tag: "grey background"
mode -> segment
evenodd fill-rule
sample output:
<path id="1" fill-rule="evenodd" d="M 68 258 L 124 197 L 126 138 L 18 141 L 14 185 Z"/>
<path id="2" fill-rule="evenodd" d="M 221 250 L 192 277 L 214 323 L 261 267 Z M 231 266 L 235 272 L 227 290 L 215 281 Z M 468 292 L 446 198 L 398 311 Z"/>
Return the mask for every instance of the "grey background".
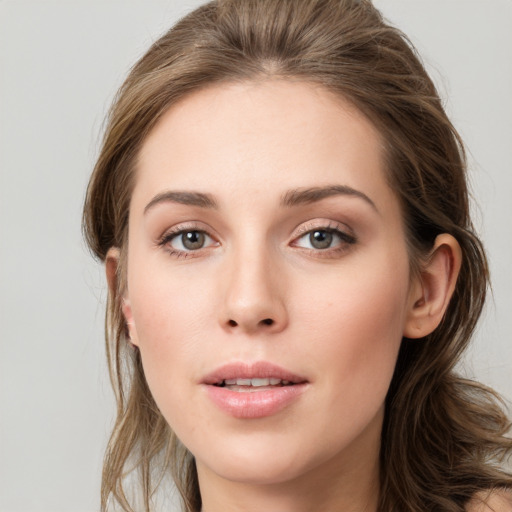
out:
<path id="1" fill-rule="evenodd" d="M 85 187 L 98 149 L 102 124 L 107 107 L 128 69 L 150 44 L 180 16 L 202 2 L 189 0 L 158 1 L 13 0 L 0 2 L 0 512 L 77 512 L 98 510 L 101 461 L 114 410 L 103 354 L 103 318 L 106 293 L 102 268 L 91 259 L 81 239 L 80 220 Z M 491 385 L 512 400 L 512 171 L 512 2 L 508 0 L 377 0 L 376 5 L 411 37 L 423 56 L 447 103 L 447 108 L 469 148 L 473 192 L 480 207 L 475 208 L 477 226 L 488 247 L 495 291 L 463 371 Z"/>

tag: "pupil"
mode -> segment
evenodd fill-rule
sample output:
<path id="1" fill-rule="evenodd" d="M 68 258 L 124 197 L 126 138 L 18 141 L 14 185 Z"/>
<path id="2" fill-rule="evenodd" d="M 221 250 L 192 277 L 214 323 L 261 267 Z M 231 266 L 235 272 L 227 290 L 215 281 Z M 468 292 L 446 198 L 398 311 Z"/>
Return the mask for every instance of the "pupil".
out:
<path id="1" fill-rule="evenodd" d="M 333 236 L 330 232 L 323 230 L 318 230 L 320 231 L 315 231 L 310 234 L 310 242 L 313 247 L 319 249 L 325 249 L 331 246 Z"/>
<path id="2" fill-rule="evenodd" d="M 205 235 L 198 231 L 190 231 L 182 234 L 182 242 L 184 247 L 191 250 L 203 248 L 201 247 L 204 245 Z"/>

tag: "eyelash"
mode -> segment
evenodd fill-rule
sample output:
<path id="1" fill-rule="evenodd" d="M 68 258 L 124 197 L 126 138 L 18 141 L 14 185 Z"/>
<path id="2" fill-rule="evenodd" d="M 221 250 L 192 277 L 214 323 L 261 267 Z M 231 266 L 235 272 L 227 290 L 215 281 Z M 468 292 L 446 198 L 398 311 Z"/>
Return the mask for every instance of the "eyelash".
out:
<path id="1" fill-rule="evenodd" d="M 320 225 L 306 224 L 302 226 L 294 237 L 290 245 L 301 248 L 317 257 L 333 257 L 348 250 L 353 245 L 357 243 L 357 238 L 352 234 L 348 233 L 338 224 L 329 223 L 328 225 Z M 185 227 L 181 226 L 165 233 L 158 241 L 158 246 L 165 248 L 169 255 L 178 258 L 187 258 L 199 256 L 207 247 L 202 247 L 197 249 L 183 250 L 173 248 L 169 243 L 186 233 L 196 232 L 202 234 L 218 244 L 215 238 L 208 233 L 207 231 L 196 226 L 191 225 Z M 306 236 L 316 232 L 323 232 L 331 234 L 337 237 L 339 241 L 337 246 L 323 249 L 302 247 L 296 243 Z"/>
<path id="2" fill-rule="evenodd" d="M 173 248 L 170 244 L 173 240 L 186 233 L 196 232 L 203 234 L 211 240 L 215 241 L 215 238 L 210 235 L 207 231 L 196 226 L 189 226 L 174 228 L 164 234 L 158 241 L 158 246 L 165 248 L 169 255 L 178 258 L 184 258 L 197 257 L 202 251 L 205 247 L 195 250 L 181 250 Z"/>
<path id="3" fill-rule="evenodd" d="M 346 228 L 342 229 L 340 224 L 331 222 L 327 225 L 309 224 L 302 225 L 294 238 L 293 243 L 297 248 L 297 241 L 302 239 L 307 235 L 311 236 L 314 232 L 323 232 L 331 234 L 337 237 L 339 241 L 336 246 L 323 249 L 313 248 L 309 249 L 304 247 L 302 249 L 311 253 L 317 257 L 335 257 L 345 252 L 358 241 L 356 236 L 347 232 Z"/>

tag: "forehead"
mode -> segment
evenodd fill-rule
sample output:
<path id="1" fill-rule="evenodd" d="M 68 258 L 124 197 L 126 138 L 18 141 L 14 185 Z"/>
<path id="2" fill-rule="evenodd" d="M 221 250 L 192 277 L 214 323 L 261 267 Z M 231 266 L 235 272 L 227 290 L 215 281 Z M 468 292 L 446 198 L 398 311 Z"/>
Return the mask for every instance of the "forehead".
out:
<path id="1" fill-rule="evenodd" d="M 380 134 L 369 120 L 348 101 L 315 84 L 276 79 L 253 82 L 221 84 L 208 87 L 186 97 L 166 112 L 146 139 L 139 154 L 134 196 L 147 198 L 165 188 L 202 190 L 216 194 L 242 195 L 263 193 L 269 196 L 289 188 L 294 188 L 340 184 L 363 190 L 367 195 L 374 196 L 376 203 L 392 200 L 394 195 L 388 186 L 384 170 L 383 145 Z"/>

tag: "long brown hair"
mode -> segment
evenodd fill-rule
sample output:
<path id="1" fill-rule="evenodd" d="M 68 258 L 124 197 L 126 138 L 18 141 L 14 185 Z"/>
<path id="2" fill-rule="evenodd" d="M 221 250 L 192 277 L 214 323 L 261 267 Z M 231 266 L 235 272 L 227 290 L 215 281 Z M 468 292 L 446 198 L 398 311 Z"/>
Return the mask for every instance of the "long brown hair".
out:
<path id="1" fill-rule="evenodd" d="M 89 185 L 84 212 L 84 235 L 97 257 L 104 261 L 111 246 L 122 249 L 117 288 L 110 292 L 106 324 L 106 343 L 111 376 L 117 400 L 117 418 L 105 458 L 102 488 L 102 511 L 111 497 L 126 511 L 133 510 L 123 484 L 127 472 L 138 469 L 145 512 L 150 510 L 152 493 L 162 476 L 170 467 L 187 512 L 199 512 L 201 503 L 194 460 L 166 424 L 148 389 L 138 352 L 129 348 L 121 308 L 129 208 L 138 151 L 156 122 L 175 102 L 194 91 L 215 83 L 269 77 L 291 78 L 317 83 L 350 101 L 372 121 L 384 138 L 389 183 L 400 199 L 407 228 L 411 265 L 414 271 L 438 234 L 449 233 L 457 239 L 463 251 L 462 266 L 453 297 L 441 325 L 430 335 L 420 340 L 403 340 L 394 375 L 387 398 L 381 450 L 380 512 L 461 511 L 478 490 L 512 485 L 512 478 L 501 465 L 512 451 L 512 442 L 506 435 L 510 427 L 498 396 L 492 390 L 456 375 L 455 366 L 468 343 L 483 307 L 488 283 L 488 270 L 484 250 L 472 227 L 469 213 L 465 155 L 462 142 L 446 115 L 435 88 L 410 42 L 399 30 L 387 24 L 369 0 L 219 0 L 207 4 L 188 15 L 156 42 L 133 68 L 112 106 L 101 151 Z"/>

